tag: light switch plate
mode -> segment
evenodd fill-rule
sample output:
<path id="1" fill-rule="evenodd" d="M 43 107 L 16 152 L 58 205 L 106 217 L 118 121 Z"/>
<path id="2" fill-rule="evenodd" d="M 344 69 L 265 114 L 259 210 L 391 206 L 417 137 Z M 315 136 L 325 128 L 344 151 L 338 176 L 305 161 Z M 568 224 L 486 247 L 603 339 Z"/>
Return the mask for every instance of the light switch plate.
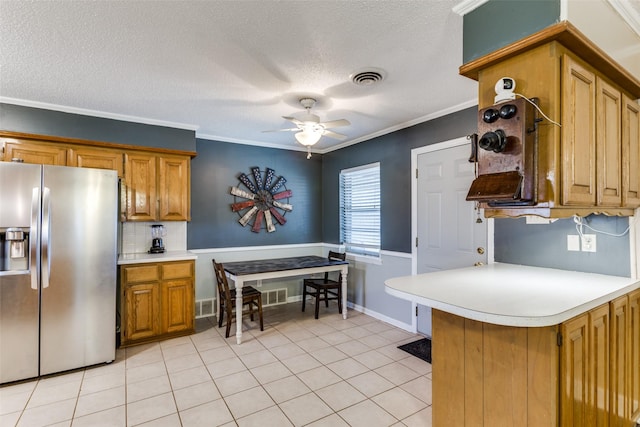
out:
<path id="1" fill-rule="evenodd" d="M 567 235 L 567 250 L 570 251 L 580 251 L 580 240 L 578 235 Z"/>

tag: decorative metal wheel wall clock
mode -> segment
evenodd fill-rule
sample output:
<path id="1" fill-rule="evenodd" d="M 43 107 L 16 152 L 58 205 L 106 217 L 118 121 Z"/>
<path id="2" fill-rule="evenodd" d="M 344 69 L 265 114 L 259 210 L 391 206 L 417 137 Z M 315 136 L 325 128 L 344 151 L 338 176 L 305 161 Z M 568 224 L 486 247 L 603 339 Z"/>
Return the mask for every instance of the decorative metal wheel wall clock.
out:
<path id="1" fill-rule="evenodd" d="M 234 201 L 231 205 L 232 212 L 237 212 L 240 217 L 238 221 L 242 226 L 251 225 L 251 231 L 258 233 L 264 226 L 268 232 L 275 232 L 274 218 L 281 226 L 286 223 L 285 214 L 293 209 L 288 199 L 292 196 L 292 192 L 285 187 L 286 179 L 282 176 L 275 178 L 275 170 L 268 168 L 264 173 L 257 167 L 251 168 L 253 179 L 243 173 L 238 178 L 240 182 L 238 186 L 231 187 L 230 194 L 234 195 Z M 248 191 L 241 189 L 240 185 L 244 186 Z"/>

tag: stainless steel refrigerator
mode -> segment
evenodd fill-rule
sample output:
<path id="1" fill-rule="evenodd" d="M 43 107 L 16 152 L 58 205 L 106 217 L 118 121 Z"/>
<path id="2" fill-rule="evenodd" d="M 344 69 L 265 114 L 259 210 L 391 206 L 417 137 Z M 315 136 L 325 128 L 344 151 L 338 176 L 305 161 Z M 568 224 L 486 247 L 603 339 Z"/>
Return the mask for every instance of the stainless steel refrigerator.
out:
<path id="1" fill-rule="evenodd" d="M 4 162 L 0 162 L 0 384 L 115 360 L 117 221 L 118 184 L 116 171 Z"/>

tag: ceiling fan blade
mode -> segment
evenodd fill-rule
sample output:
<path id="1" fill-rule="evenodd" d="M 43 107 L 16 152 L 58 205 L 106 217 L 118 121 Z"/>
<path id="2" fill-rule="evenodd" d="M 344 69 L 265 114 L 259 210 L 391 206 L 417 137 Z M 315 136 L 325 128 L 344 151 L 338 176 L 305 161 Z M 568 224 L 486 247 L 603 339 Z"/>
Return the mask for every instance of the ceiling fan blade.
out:
<path id="1" fill-rule="evenodd" d="M 347 136 L 342 134 L 327 130 L 326 129 L 323 133 L 323 136 L 325 136 L 340 140 L 344 140 L 347 139 Z"/>
<path id="2" fill-rule="evenodd" d="M 285 119 L 292 122 L 297 125 L 302 125 L 303 123 L 303 122 L 293 117 L 287 116 L 281 116 Z"/>
<path id="3" fill-rule="evenodd" d="M 345 119 L 339 119 L 341 120 L 336 120 L 324 122 L 321 123 L 322 125 L 325 129 L 329 129 L 337 127 L 346 126 L 350 125 L 349 121 Z"/>
<path id="4" fill-rule="evenodd" d="M 290 131 L 294 132 L 296 131 L 300 131 L 300 129 L 298 128 L 290 128 L 286 129 L 282 129 L 270 130 L 266 130 L 262 131 L 263 133 L 268 132 L 285 132 Z"/>

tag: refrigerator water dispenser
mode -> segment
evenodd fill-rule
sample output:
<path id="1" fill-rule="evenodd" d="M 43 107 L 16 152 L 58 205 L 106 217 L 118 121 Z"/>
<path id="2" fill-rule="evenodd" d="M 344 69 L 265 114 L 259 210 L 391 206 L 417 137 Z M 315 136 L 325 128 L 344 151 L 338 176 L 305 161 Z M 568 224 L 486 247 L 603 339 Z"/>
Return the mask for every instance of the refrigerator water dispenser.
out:
<path id="1" fill-rule="evenodd" d="M 28 270 L 29 265 L 28 261 L 29 245 L 28 233 L 19 228 L 11 227 L 4 230 L 0 229 L 0 271 L 21 271 Z"/>

